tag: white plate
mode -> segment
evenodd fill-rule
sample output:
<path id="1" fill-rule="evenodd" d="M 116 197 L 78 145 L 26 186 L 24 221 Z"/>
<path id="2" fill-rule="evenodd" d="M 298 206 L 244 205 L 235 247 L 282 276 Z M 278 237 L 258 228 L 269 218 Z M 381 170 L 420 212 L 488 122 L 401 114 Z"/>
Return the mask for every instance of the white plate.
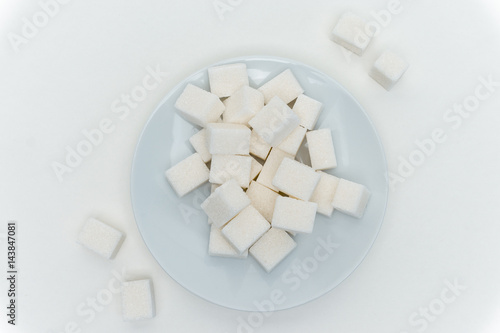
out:
<path id="1" fill-rule="evenodd" d="M 207 254 L 209 229 L 206 216 L 200 208 L 200 204 L 210 193 L 209 183 L 182 198 L 178 198 L 165 179 L 164 171 L 194 152 L 187 139 L 198 130 L 175 113 L 174 104 L 187 83 L 192 83 L 209 91 L 207 68 L 203 68 L 180 83 L 163 99 L 149 120 L 140 138 L 134 158 L 131 179 L 131 195 L 134 212 L 138 227 L 146 244 L 157 261 L 172 278 L 191 292 L 209 301 L 229 308 L 252 311 L 261 310 L 256 304 L 268 304 L 267 310 L 280 310 L 303 304 L 324 294 L 338 285 L 360 264 L 372 245 L 383 221 L 388 193 L 388 174 L 383 148 L 372 124 L 362 107 L 343 87 L 334 80 L 316 69 L 292 60 L 263 56 L 254 56 L 223 61 L 218 64 L 241 62 L 247 65 L 251 87 L 257 87 L 289 67 L 309 96 L 320 101 L 325 105 L 316 128 L 331 128 L 339 166 L 329 173 L 366 185 L 372 194 L 363 218 L 356 219 L 337 212 L 330 218 L 318 214 L 313 233 L 309 235 L 297 235 L 295 239 L 298 245 L 294 251 L 270 273 L 266 273 L 251 256 L 245 260 L 212 257 Z M 307 153 L 302 147 L 298 158 L 307 159 Z"/>

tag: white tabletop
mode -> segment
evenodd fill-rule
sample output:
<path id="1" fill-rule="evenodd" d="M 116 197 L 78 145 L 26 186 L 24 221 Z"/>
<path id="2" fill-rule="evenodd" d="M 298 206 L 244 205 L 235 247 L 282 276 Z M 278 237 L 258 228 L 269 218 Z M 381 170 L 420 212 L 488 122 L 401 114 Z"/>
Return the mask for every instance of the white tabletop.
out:
<path id="1" fill-rule="evenodd" d="M 380 30 L 362 57 L 351 55 L 329 39 L 329 34 L 341 14 L 350 10 L 376 23 L 375 14 L 394 6 L 394 1 L 263 1 L 222 0 L 170 1 L 92 1 L 44 0 L 46 15 L 38 1 L 0 0 L 0 92 L 0 208 L 0 271 L 7 273 L 7 221 L 17 220 L 17 327 L 7 326 L 4 306 L 0 327 L 1 332 L 292 332 L 497 332 L 500 328 L 500 270 L 497 259 L 500 252 L 500 155 L 498 151 L 500 139 L 500 7 L 495 0 L 468 1 L 464 0 L 400 0 L 397 13 L 378 17 Z M 141 130 L 159 101 L 177 83 L 195 70 L 226 58 L 261 54 L 291 58 L 323 70 L 350 90 L 368 112 L 384 144 L 393 183 L 384 225 L 371 251 L 355 272 L 334 290 L 307 305 L 266 315 L 235 311 L 212 304 L 190 293 L 170 278 L 155 261 L 142 240 L 135 223 L 130 201 L 130 172 L 133 153 Z M 118 293 L 109 303 L 101 298 L 121 278 L 151 277 L 154 283 L 158 316 L 152 320 L 132 323 L 122 321 Z M 107 221 L 126 233 L 126 239 L 116 258 L 110 262 L 92 254 L 75 242 L 79 229 L 90 215 Z M 386 48 L 395 51 L 411 63 L 408 71 L 391 92 L 387 92 L 366 74 L 375 60 Z M 57 176 L 53 163 L 66 163 L 67 150 L 75 149 L 85 138 L 84 133 L 100 126 L 110 126 L 109 133 L 87 155 Z M 127 106 L 125 100 L 151 71 L 160 72 L 141 102 Z M 0 279 L 1 304 L 7 304 L 8 281 Z"/>

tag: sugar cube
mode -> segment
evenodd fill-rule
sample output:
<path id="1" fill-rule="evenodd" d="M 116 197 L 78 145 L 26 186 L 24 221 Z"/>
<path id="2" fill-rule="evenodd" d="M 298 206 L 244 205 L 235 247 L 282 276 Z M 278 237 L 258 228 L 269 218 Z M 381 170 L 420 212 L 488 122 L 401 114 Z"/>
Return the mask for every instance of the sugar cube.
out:
<path id="1" fill-rule="evenodd" d="M 303 89 L 299 83 L 290 69 L 286 69 L 286 70 L 279 74 L 275 77 L 260 87 L 258 90 L 262 92 L 264 96 L 265 102 L 267 104 L 276 96 L 280 98 L 287 105 L 305 91 Z"/>
<path id="2" fill-rule="evenodd" d="M 235 179 L 240 187 L 247 188 L 250 182 L 252 163 L 253 158 L 250 156 L 228 155 L 213 155 L 211 165 L 209 182 L 215 184 L 222 184 L 231 179 Z"/>
<path id="3" fill-rule="evenodd" d="M 249 124 L 263 140 L 273 147 L 275 147 L 281 143 L 295 128 L 299 126 L 300 120 L 296 114 L 291 110 L 289 106 L 282 101 L 279 97 L 274 97 L 259 113 L 249 121 Z"/>
<path id="4" fill-rule="evenodd" d="M 262 169 L 262 164 L 255 159 L 253 158 L 251 158 L 251 166 L 250 179 L 251 181 L 255 179 L 260 173 Z"/>
<path id="5" fill-rule="evenodd" d="M 168 169 L 165 173 L 167 179 L 179 197 L 181 197 L 190 192 L 209 180 L 209 170 L 201 157 L 197 152 Z"/>
<path id="6" fill-rule="evenodd" d="M 226 239 L 223 235 L 221 229 L 217 228 L 212 223 L 211 227 L 209 241 L 209 255 L 214 256 L 233 258 L 239 258 L 237 259 L 247 258 L 248 254 L 248 251 L 244 251 L 242 254 L 238 253 Z"/>
<path id="7" fill-rule="evenodd" d="M 292 131 L 290 135 L 283 140 L 277 147 L 279 149 L 291 155 L 295 156 L 297 153 L 304 139 L 307 129 L 301 126 L 298 126 L 297 128 Z"/>
<path id="8" fill-rule="evenodd" d="M 334 208 L 343 213 L 359 218 L 363 216 L 368 200 L 370 196 L 370 193 L 366 187 L 360 184 L 343 179 L 340 179 L 333 200 L 332 204 Z"/>
<path id="9" fill-rule="evenodd" d="M 385 51 L 376 61 L 369 75 L 387 90 L 390 90 L 399 80 L 409 67 L 408 63 L 395 53 L 391 51 Z"/>
<path id="10" fill-rule="evenodd" d="M 277 170 L 272 182 L 273 186 L 288 195 L 301 200 L 308 201 L 311 197 L 320 179 L 320 175 L 314 171 L 311 167 L 289 158 L 284 158 Z"/>
<path id="11" fill-rule="evenodd" d="M 297 114 L 300 119 L 300 125 L 304 127 L 309 130 L 313 130 L 318 120 L 322 107 L 322 103 L 307 96 L 302 93 L 297 99 L 293 107 L 293 111 Z"/>
<path id="12" fill-rule="evenodd" d="M 268 272 L 272 271 L 286 256 L 288 256 L 297 245 L 293 239 L 289 236 L 287 232 L 276 228 L 271 228 L 250 248 L 249 252 L 263 267 Z"/>
<path id="13" fill-rule="evenodd" d="M 202 127 L 204 127 L 209 123 L 215 122 L 219 119 L 225 108 L 224 104 L 220 100 L 217 96 L 198 87 L 191 84 L 188 84 L 175 103 L 175 107 L 179 112 L 179 114 L 192 123 Z"/>
<path id="14" fill-rule="evenodd" d="M 249 80 L 247 72 L 246 64 L 242 63 L 236 63 L 234 64 L 229 64 L 212 67 L 208 69 L 209 83 L 211 92 L 219 97 L 226 97 L 230 96 L 243 86 L 249 86 Z"/>
<path id="15" fill-rule="evenodd" d="M 127 281 L 122 283 L 121 290 L 122 316 L 125 321 L 131 321 L 149 319 L 153 318 L 155 315 L 155 303 L 153 293 L 153 287 L 150 279 L 143 279 L 145 280 Z"/>
<path id="16" fill-rule="evenodd" d="M 272 147 L 259 136 L 255 131 L 256 130 L 252 130 L 251 135 L 250 143 L 250 147 L 249 149 L 251 154 L 264 160 L 266 159 Z"/>
<path id="17" fill-rule="evenodd" d="M 333 41 L 358 55 L 362 55 L 369 43 L 371 39 L 365 32 L 366 21 L 357 15 L 350 12 L 343 14 L 332 32 L 331 37 Z"/>
<path id="18" fill-rule="evenodd" d="M 247 196 L 250 198 L 252 206 L 258 210 L 267 221 L 271 222 L 275 206 L 276 200 L 279 194 L 265 186 L 253 181 L 246 192 Z"/>
<path id="19" fill-rule="evenodd" d="M 320 178 L 319 182 L 310 199 L 310 201 L 318 204 L 317 212 L 324 215 L 330 217 L 333 212 L 333 207 L 332 202 L 339 182 L 339 178 L 324 172 L 318 171 Z"/>
<path id="20" fill-rule="evenodd" d="M 298 233 L 311 233 L 314 226 L 317 204 L 312 202 L 308 202 L 288 197 L 283 197 L 279 196 L 276 200 L 275 208 L 272 221 L 272 227 Z"/>
<path id="21" fill-rule="evenodd" d="M 312 168 L 316 170 L 323 170 L 337 167 L 337 163 L 333 143 L 332 137 L 330 129 L 322 129 L 318 130 L 311 131 L 306 134 L 311 163 Z"/>
<path id="22" fill-rule="evenodd" d="M 233 247 L 240 253 L 242 253 L 255 243 L 270 227 L 269 222 L 251 205 L 243 210 L 222 229 L 222 233 Z"/>
<path id="23" fill-rule="evenodd" d="M 197 133 L 190 137 L 189 141 L 195 150 L 200 156 L 205 163 L 209 162 L 211 159 L 211 155 L 208 149 L 208 142 L 207 131 L 204 127 L 203 129 L 197 132 Z"/>
<path id="24" fill-rule="evenodd" d="M 242 124 L 247 125 L 249 120 L 255 116 L 264 106 L 264 98 L 261 92 L 248 86 L 243 86 L 223 102 L 226 108 L 223 115 L 224 122 Z"/>
<path id="25" fill-rule="evenodd" d="M 288 157 L 293 159 L 293 156 L 280 150 L 276 148 L 273 148 L 267 159 L 264 164 L 260 174 L 257 179 L 257 182 L 277 192 L 280 191 L 272 184 L 275 174 L 284 158 Z"/>
<path id="26" fill-rule="evenodd" d="M 80 231 L 77 238 L 77 242 L 107 259 L 113 258 L 116 254 L 124 238 L 123 233 L 112 227 L 94 218 L 89 218 Z"/>
<path id="27" fill-rule="evenodd" d="M 215 226 L 219 228 L 224 225 L 250 204 L 250 200 L 243 190 L 234 179 L 231 179 L 225 183 L 214 191 L 201 205 L 201 207 L 212 221 Z"/>
<path id="28" fill-rule="evenodd" d="M 212 154 L 231 154 L 248 155 L 249 153 L 251 130 L 244 125 L 239 124 L 219 123 L 211 123 L 207 125 L 208 145 L 209 152 Z"/>
<path id="29" fill-rule="evenodd" d="M 222 185 L 220 184 L 211 184 L 211 192 L 212 194 L 215 190 L 216 189 Z"/>

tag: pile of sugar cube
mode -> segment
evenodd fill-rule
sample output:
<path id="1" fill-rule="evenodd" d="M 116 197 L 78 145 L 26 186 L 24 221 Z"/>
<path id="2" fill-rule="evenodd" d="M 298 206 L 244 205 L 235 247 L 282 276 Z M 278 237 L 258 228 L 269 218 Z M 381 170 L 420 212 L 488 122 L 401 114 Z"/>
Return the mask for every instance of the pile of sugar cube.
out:
<path id="1" fill-rule="evenodd" d="M 188 140 L 196 152 L 165 171 L 166 178 L 179 197 L 183 196 L 208 181 L 212 184 L 210 196 L 201 204 L 211 226 L 208 253 L 213 256 L 237 258 L 247 258 L 249 252 L 268 273 L 279 264 L 297 245 L 293 237 L 297 233 L 312 233 L 317 213 L 330 217 L 334 209 L 358 218 L 363 215 L 370 193 L 365 186 L 344 179 L 340 179 L 323 171 L 338 166 L 330 128 L 315 129 L 323 104 L 304 94 L 304 90 L 290 69 L 286 69 L 257 89 L 250 87 L 246 64 L 236 63 L 208 68 L 210 92 L 191 84 L 187 85 L 176 102 L 175 107 L 181 116 L 201 129 Z M 294 158 L 306 138 L 310 157 L 310 165 L 303 164 Z"/>

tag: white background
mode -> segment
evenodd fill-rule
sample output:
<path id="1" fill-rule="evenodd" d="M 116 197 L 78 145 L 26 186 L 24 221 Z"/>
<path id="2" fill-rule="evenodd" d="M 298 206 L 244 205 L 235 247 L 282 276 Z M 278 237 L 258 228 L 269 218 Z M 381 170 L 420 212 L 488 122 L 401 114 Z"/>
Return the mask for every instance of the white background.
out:
<path id="1" fill-rule="evenodd" d="M 406 160 L 416 149 L 415 141 L 429 138 L 434 128 L 443 128 L 447 137 L 429 157 L 391 191 L 385 221 L 375 245 L 359 268 L 335 290 L 304 306 L 271 314 L 254 332 L 485 332 L 500 331 L 500 217 L 500 154 L 500 87 L 455 129 L 443 119 L 448 109 L 474 93 L 480 76 L 500 82 L 500 7 L 495 0 L 401 0 L 402 12 L 392 16 L 391 21 L 372 42 L 363 57 L 348 54 L 327 38 L 340 15 L 350 9 L 370 20 L 372 12 L 387 8 L 387 1 L 243 1 L 232 0 L 232 9 L 219 16 L 212 0 L 172 1 L 70 1 L 16 52 L 8 38 L 8 33 L 21 34 L 24 17 L 30 20 L 41 9 L 37 1 L 0 0 L 0 233 L 5 236 L 7 220 L 18 220 L 19 272 L 18 327 L 7 327 L 2 304 L 0 332 L 237 332 L 238 316 L 246 320 L 250 314 L 231 310 L 206 302 L 181 287 L 161 269 L 146 248 L 135 225 L 129 195 L 129 177 L 134 149 L 142 128 L 159 101 L 175 84 L 199 68 L 230 57 L 264 54 L 292 58 L 324 71 L 349 89 L 369 113 L 383 141 L 390 171 L 397 175 L 401 157 Z M 136 323 L 122 322 L 118 294 L 91 319 L 77 314 L 77 308 L 113 283 L 113 271 L 124 272 L 125 278 L 152 277 L 155 287 L 157 315 L 153 320 Z M 107 262 L 74 242 L 79 229 L 89 216 L 96 216 L 125 232 L 127 237 L 116 259 Z M 112 119 L 116 129 L 60 182 L 51 168 L 52 162 L 64 162 L 66 145 L 74 148 L 84 138 L 80 131 L 95 128 L 104 117 Z M 401 81 L 389 94 L 367 75 L 372 62 L 388 47 L 402 55 L 412 65 Z M 141 83 L 148 66 L 170 73 L 123 121 L 110 111 L 112 102 Z M 467 287 L 440 314 L 422 324 L 409 323 L 413 313 L 431 305 L 436 306 L 447 281 Z M 1 236 L 1 269 L 5 273 L 6 239 Z M 0 304 L 6 303 L 6 280 L 0 283 Z M 76 323 L 77 329 L 64 330 L 71 321 Z"/>

